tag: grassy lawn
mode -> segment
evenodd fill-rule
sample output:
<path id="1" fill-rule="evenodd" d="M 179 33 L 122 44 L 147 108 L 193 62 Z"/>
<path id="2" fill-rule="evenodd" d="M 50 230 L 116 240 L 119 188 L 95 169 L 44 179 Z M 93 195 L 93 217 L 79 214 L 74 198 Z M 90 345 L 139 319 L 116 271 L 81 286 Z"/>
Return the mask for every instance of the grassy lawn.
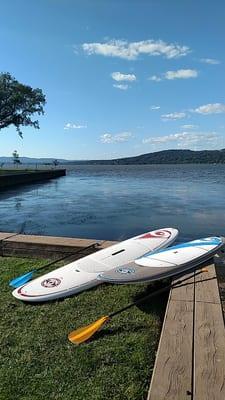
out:
<path id="1" fill-rule="evenodd" d="M 94 339 L 77 347 L 68 341 L 67 335 L 71 330 L 87 324 L 101 316 L 116 310 L 132 301 L 150 289 L 147 285 L 130 285 L 125 286 L 103 285 L 70 298 L 38 305 L 26 304 L 19 301 L 12 297 L 8 281 L 14 277 L 39 265 L 46 261 L 0 257 L 1 285 L 0 312 L 1 312 L 0 327 L 1 339 L 0 400 L 40 400 L 44 399 L 61 400 L 101 400 L 108 399 L 125 400 L 130 399 L 135 400 L 146 399 L 147 392 L 154 363 L 167 296 L 153 299 L 149 303 L 131 309 L 117 316 L 96 335 Z"/>

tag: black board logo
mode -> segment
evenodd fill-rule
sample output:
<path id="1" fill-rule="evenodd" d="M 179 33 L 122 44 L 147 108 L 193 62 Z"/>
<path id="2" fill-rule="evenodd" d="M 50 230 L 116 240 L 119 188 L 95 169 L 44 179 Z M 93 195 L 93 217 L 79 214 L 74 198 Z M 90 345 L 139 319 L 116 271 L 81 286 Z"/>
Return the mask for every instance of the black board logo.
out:
<path id="1" fill-rule="evenodd" d="M 41 285 L 44 287 L 48 288 L 52 288 L 58 286 L 61 282 L 61 280 L 57 278 L 49 278 L 41 282 Z"/>
<path id="2" fill-rule="evenodd" d="M 123 268 L 119 268 L 115 271 L 121 274 L 133 274 L 135 273 L 135 269 L 133 268 L 125 267 L 121 267 Z"/>

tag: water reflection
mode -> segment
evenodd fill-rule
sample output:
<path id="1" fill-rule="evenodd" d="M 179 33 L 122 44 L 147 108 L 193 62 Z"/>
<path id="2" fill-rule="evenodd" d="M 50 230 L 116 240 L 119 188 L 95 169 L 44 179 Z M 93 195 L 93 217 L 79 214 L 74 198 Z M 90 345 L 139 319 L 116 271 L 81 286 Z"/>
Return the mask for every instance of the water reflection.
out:
<path id="1" fill-rule="evenodd" d="M 181 231 L 180 240 L 186 240 L 197 237 L 212 234 L 225 234 L 225 220 L 224 205 L 225 189 L 224 185 L 225 175 L 225 165 L 156 165 L 154 166 L 77 166 L 69 167 L 67 176 L 46 182 L 30 185 L 20 186 L 0 192 L 0 231 L 19 231 L 21 225 L 26 222 L 25 233 L 104 239 L 121 240 L 147 230 L 165 226 L 175 226 Z"/>

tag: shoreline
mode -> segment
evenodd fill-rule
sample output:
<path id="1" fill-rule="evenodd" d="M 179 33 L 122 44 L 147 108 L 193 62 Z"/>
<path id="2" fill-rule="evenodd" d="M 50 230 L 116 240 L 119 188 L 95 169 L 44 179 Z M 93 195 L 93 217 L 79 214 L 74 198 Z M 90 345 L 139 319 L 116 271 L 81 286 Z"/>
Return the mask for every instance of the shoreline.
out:
<path id="1" fill-rule="evenodd" d="M 27 184 L 33 184 L 33 183 L 61 177 L 66 175 L 66 169 L 55 169 L 53 170 L 29 170 L 31 171 L 24 170 L 20 170 L 11 172 L 10 170 L 5 170 L 5 174 L 4 175 L 4 170 L 1 170 L 0 177 L 0 189 L 4 189 L 10 187 L 18 185 Z"/>

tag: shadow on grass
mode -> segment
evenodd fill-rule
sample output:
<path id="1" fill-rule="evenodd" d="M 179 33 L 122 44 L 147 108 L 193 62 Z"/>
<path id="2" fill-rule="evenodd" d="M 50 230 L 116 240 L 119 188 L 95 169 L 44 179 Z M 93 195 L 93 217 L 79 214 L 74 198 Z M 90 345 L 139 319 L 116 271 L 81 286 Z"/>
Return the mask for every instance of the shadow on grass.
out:
<path id="1" fill-rule="evenodd" d="M 153 314 L 159 317 L 161 322 L 163 322 L 164 315 L 167 302 L 168 299 L 169 289 L 165 292 L 155 296 L 155 297 L 148 299 L 142 303 L 138 304 L 137 307 L 143 312 L 149 314 Z M 163 288 L 169 284 L 168 280 L 166 280 L 162 281 L 154 282 L 153 284 L 149 284 L 144 290 L 136 295 L 133 300 L 134 302 L 139 300 L 144 297 L 149 295 L 154 292 Z"/>
<path id="2" fill-rule="evenodd" d="M 108 337 L 114 336 L 118 334 L 122 334 L 126 332 L 131 329 L 125 328 L 122 324 L 121 326 L 113 328 L 107 328 L 107 327 L 95 333 L 93 337 L 88 340 L 88 344 L 89 343 L 93 341 L 99 340 L 107 336 Z M 139 325 L 135 327 L 132 327 L 132 332 L 139 332 L 142 330 L 146 330 L 147 325 Z"/>
<path id="3" fill-rule="evenodd" d="M 154 297 L 154 299 L 148 299 L 144 302 L 135 306 L 144 313 L 153 315 L 158 317 L 162 326 L 165 313 L 166 306 L 168 298 L 169 290 L 168 291 L 160 294 Z M 99 340 L 105 337 L 111 337 L 116 335 L 126 333 L 129 329 L 129 332 L 131 329 L 133 333 L 142 331 L 146 331 L 147 327 L 147 324 L 138 324 L 138 326 L 133 326 L 129 327 L 121 324 L 120 326 L 111 328 L 107 326 L 107 322 L 103 329 L 95 333 L 93 337 L 91 337 L 86 343 L 90 343 L 94 340 Z M 148 287 L 141 291 L 135 296 L 134 296 L 131 302 L 135 302 L 157 290 L 158 290 L 168 285 L 168 281 L 164 280 L 163 282 L 156 282 L 147 286 Z"/>
<path id="4" fill-rule="evenodd" d="M 149 285 L 143 290 L 133 297 L 133 303 L 155 292 L 164 288 L 169 287 L 166 291 L 157 295 L 151 299 L 144 301 L 136 306 L 140 310 L 145 313 L 157 316 L 160 320 L 161 325 L 164 318 L 166 306 L 170 289 L 169 284 L 170 280 L 162 280 L 164 281 L 159 281 Z M 107 328 L 95 334 L 95 339 L 97 340 L 105 336 L 114 335 L 121 333 L 126 332 L 126 328 L 121 325 L 120 327 L 111 329 Z M 146 325 L 140 325 L 132 328 L 132 332 L 137 332 L 142 329 L 146 329 Z M 182 283 L 181 279 L 180 284 L 178 283 L 177 287 L 186 286 L 193 283 L 187 282 Z M 208 278 L 201 280 L 196 280 L 195 283 L 200 283 L 206 281 L 215 279 L 214 277 L 212 278 Z M 201 273 L 200 270 L 197 274 Z M 184 281 L 187 279 L 184 277 Z"/>

